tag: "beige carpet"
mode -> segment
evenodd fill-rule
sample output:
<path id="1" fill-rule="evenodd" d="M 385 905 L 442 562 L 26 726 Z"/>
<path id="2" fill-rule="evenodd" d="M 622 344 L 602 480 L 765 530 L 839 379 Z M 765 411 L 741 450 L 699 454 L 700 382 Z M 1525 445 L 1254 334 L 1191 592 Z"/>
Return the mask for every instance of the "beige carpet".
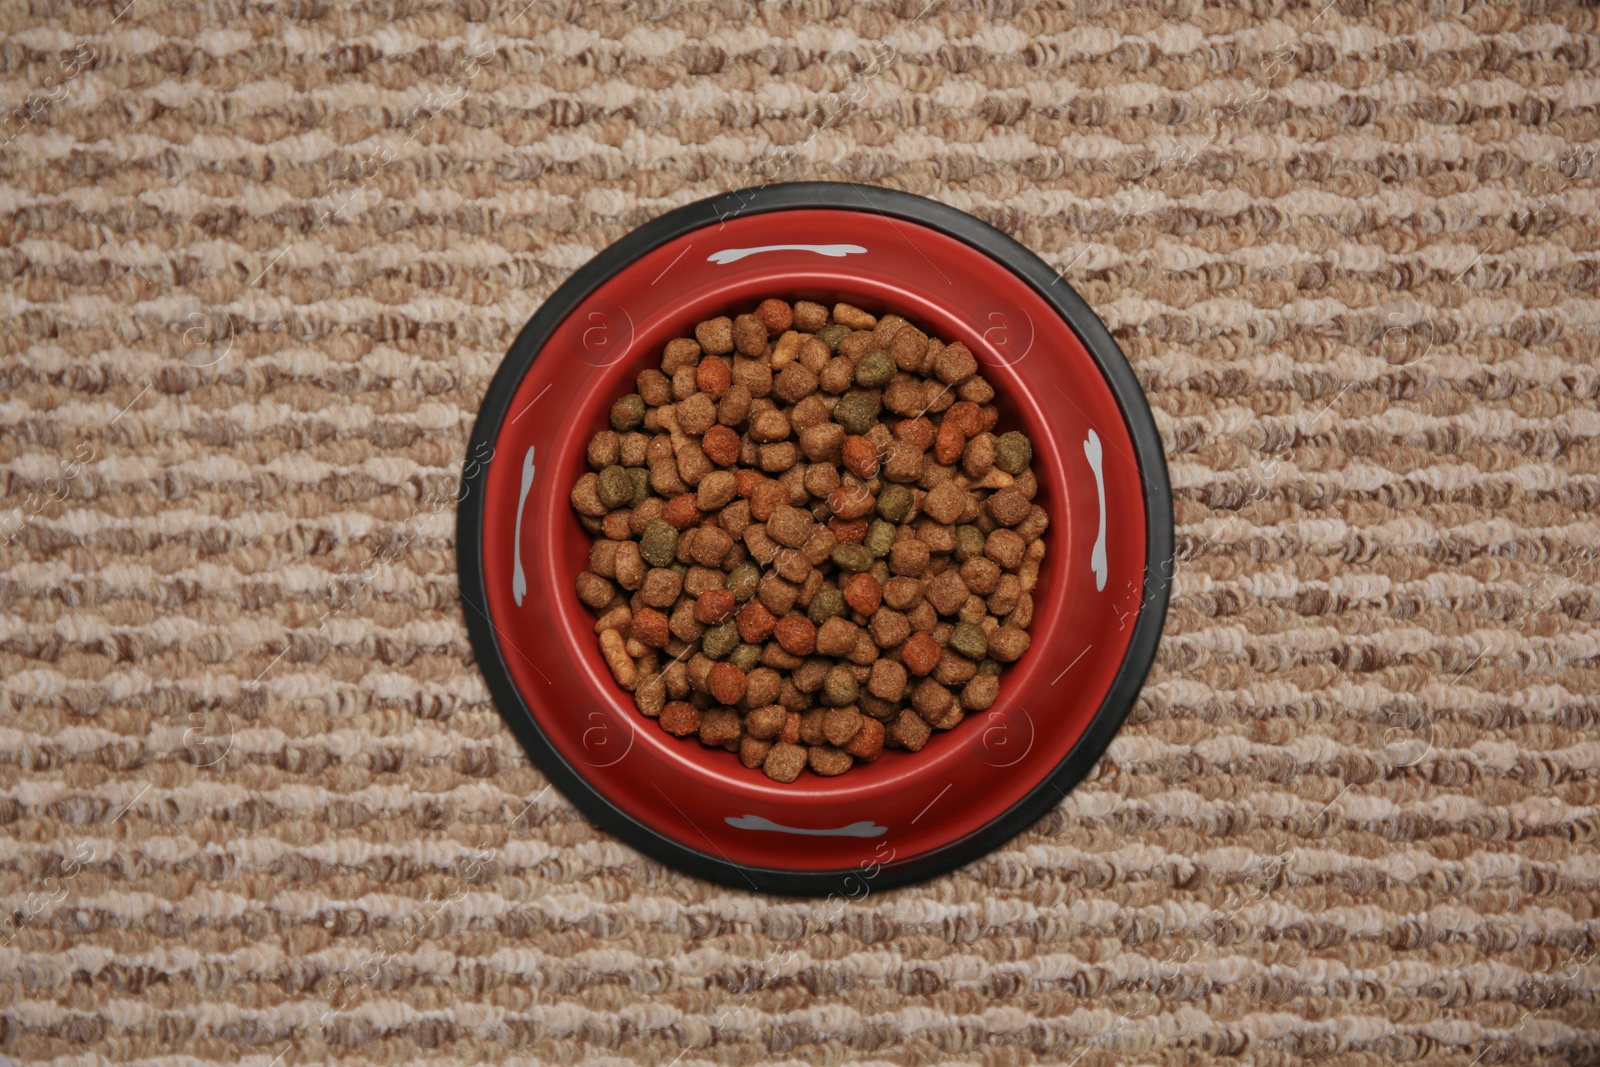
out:
<path id="1" fill-rule="evenodd" d="M 984 1064 L 1600 1062 L 1600 596 L 1597 590 L 1600 38 L 1593 4 L 1374 3 L 965 5 L 951 0 L 762 7 L 658 0 L 601 12 L 581 3 L 188 1 L 1 6 L 0 355 L 0 1054 L 12 1061 L 70 1063 Z M 676 876 L 594 830 L 528 765 L 475 673 L 457 601 L 448 492 L 480 397 L 515 332 L 566 275 L 626 231 L 674 206 L 768 178 L 854 179 L 923 193 L 993 221 L 1062 269 L 1118 336 L 1150 394 L 1171 459 L 1181 546 L 1164 646 L 1142 701 L 1092 781 L 1011 846 L 952 876 L 842 904 L 766 899 Z"/>

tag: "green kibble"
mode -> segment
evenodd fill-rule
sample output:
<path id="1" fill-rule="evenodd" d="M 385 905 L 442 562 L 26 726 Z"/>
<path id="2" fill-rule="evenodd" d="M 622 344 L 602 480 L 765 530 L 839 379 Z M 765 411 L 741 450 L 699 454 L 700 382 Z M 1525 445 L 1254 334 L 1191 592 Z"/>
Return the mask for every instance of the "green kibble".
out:
<path id="1" fill-rule="evenodd" d="M 828 618 L 846 615 L 848 608 L 842 594 L 837 588 L 827 587 L 818 591 L 813 597 L 808 608 L 807 616 L 813 624 L 820 627 Z"/>
<path id="2" fill-rule="evenodd" d="M 761 577 L 760 570 L 752 563 L 746 562 L 738 565 L 729 574 L 726 586 L 735 593 L 736 600 L 742 602 L 749 600 L 757 591 Z"/>
<path id="3" fill-rule="evenodd" d="M 626 468 L 614 465 L 603 468 L 598 477 L 598 493 L 601 503 L 610 510 L 630 504 L 634 494 L 634 483 Z"/>
<path id="4" fill-rule="evenodd" d="M 824 704 L 834 707 L 844 707 L 854 704 L 858 697 L 858 683 L 848 669 L 842 666 L 835 666 L 826 673 L 821 691 L 821 697 Z"/>
<path id="5" fill-rule="evenodd" d="M 875 389 L 884 387 L 892 380 L 897 370 L 896 364 L 886 352 L 879 350 L 866 354 L 856 366 L 855 383 L 864 388 Z"/>
<path id="6" fill-rule="evenodd" d="M 849 433 L 855 435 L 865 435 L 877 421 L 879 410 L 879 401 L 870 394 L 855 391 L 851 391 L 842 396 L 833 409 L 832 420 L 840 425 Z"/>
<path id="7" fill-rule="evenodd" d="M 762 651 L 760 646 L 741 642 L 728 657 L 728 661 L 747 673 L 759 666 Z"/>
<path id="8" fill-rule="evenodd" d="M 973 623 L 963 622 L 955 626 L 949 638 L 948 646 L 969 659 L 979 660 L 985 657 L 987 652 L 987 635 L 981 627 Z"/>
<path id="9" fill-rule="evenodd" d="M 1000 675 L 1003 669 L 1003 665 L 993 658 L 986 657 L 977 662 L 977 674 Z"/>
<path id="10" fill-rule="evenodd" d="M 648 521 L 642 531 L 640 545 L 640 554 L 646 562 L 655 567 L 663 567 L 671 565 L 676 559 L 678 540 L 678 532 L 664 520 L 657 518 Z"/>
<path id="11" fill-rule="evenodd" d="M 864 545 L 843 542 L 835 545 L 831 553 L 832 561 L 842 569 L 852 572 L 866 571 L 873 563 L 873 553 Z"/>
<path id="12" fill-rule="evenodd" d="M 627 468 L 633 487 L 633 493 L 628 505 L 635 507 L 643 503 L 650 495 L 649 472 L 647 468 L 637 467 Z"/>
<path id="13" fill-rule="evenodd" d="M 731 620 L 706 631 L 702 638 L 701 645 L 703 653 L 713 660 L 721 660 L 730 655 L 741 642 L 735 623 Z"/>
<path id="14" fill-rule="evenodd" d="M 612 406 L 610 413 L 610 420 L 612 428 L 620 432 L 635 430 L 643 423 L 646 412 L 646 403 L 640 395 L 634 393 L 619 398 Z"/>
<path id="15" fill-rule="evenodd" d="M 822 328 L 816 332 L 815 336 L 826 344 L 830 352 L 836 352 L 839 342 L 852 332 L 848 327 L 838 324 L 833 324 Z"/>
<path id="16" fill-rule="evenodd" d="M 888 563 L 884 560 L 880 559 L 874 563 L 868 572 L 874 580 L 878 582 L 880 587 L 886 583 L 891 576 Z"/>
<path id="17" fill-rule="evenodd" d="M 879 519 L 873 521 L 869 527 L 863 543 L 874 558 L 881 559 L 887 556 L 891 550 L 896 536 L 896 527 L 892 523 Z"/>
<path id="18" fill-rule="evenodd" d="M 976 525 L 967 524 L 958 526 L 955 532 L 955 546 L 952 554 L 956 561 L 961 562 L 982 555 L 985 547 L 985 535 Z"/>
<path id="19" fill-rule="evenodd" d="M 881 491 L 877 501 L 877 510 L 880 516 L 891 523 L 898 524 L 904 522 L 914 505 L 914 492 L 908 487 L 898 483 L 888 483 Z"/>
<path id="20" fill-rule="evenodd" d="M 1031 442 L 1027 436 L 1018 431 L 1009 431 L 998 438 L 995 443 L 995 466 L 1007 473 L 1018 476 L 1027 469 L 1032 460 L 1033 452 Z"/>

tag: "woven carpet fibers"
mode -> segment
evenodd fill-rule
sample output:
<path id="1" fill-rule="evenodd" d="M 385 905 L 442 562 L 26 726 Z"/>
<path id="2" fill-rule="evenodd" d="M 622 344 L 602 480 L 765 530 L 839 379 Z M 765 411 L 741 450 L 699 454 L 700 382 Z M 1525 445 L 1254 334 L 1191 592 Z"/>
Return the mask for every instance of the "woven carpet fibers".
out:
<path id="1" fill-rule="evenodd" d="M 35 3 L 1 7 L 0 275 L 4 275 L 0 586 L 0 1053 L 14 1061 L 112 1063 L 971 1064 L 1593 1062 L 1599 1059 L 1600 611 L 1596 574 L 1600 87 L 1596 8 L 1574 3 L 1073 3 L 1037 9 L 918 0 L 895 7 L 531 4 L 234 0 Z M 528 765 L 475 672 L 456 595 L 449 491 L 480 396 L 516 331 L 559 282 L 612 240 L 676 205 L 745 185 L 788 178 L 854 179 L 923 193 L 991 220 L 1062 269 L 1118 336 L 1149 393 L 1171 459 L 1180 543 L 1164 646 L 1137 710 L 1090 782 L 1007 848 L 935 882 L 831 903 L 762 898 L 677 876 L 594 830 Z"/>

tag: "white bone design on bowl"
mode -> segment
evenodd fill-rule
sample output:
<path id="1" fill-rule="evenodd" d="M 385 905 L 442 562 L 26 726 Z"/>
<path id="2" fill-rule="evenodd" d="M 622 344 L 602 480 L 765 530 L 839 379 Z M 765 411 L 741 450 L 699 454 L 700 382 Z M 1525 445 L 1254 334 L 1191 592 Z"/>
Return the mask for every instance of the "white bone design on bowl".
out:
<path id="1" fill-rule="evenodd" d="M 860 245 L 844 244 L 810 245 L 805 244 L 783 244 L 746 248 L 725 249 L 712 253 L 706 261 L 725 265 L 755 254 L 773 251 L 807 251 L 835 258 L 840 258 L 852 254 L 865 254 L 868 250 Z"/>
<path id="2" fill-rule="evenodd" d="M 1095 573 L 1097 591 L 1103 591 L 1107 582 L 1108 572 L 1107 549 L 1106 545 L 1107 529 L 1103 467 L 1103 454 L 1100 439 L 1094 430 L 1090 428 L 1084 446 L 1084 452 L 1096 479 L 1099 514 L 1099 527 L 1091 558 L 1091 567 Z"/>
<path id="3" fill-rule="evenodd" d="M 515 604 L 520 607 L 527 592 L 527 582 L 521 558 L 521 530 L 525 503 L 530 491 L 534 477 L 535 469 L 534 462 L 535 448 L 530 446 L 525 455 L 521 477 L 521 483 L 514 530 L 513 575 L 513 595 Z"/>
<path id="4" fill-rule="evenodd" d="M 887 832 L 887 827 L 878 825 L 871 821 L 861 821 L 837 828 L 823 829 L 790 827 L 756 815 L 745 815 L 738 817 L 726 817 L 725 821 L 730 825 L 742 829 L 778 832 L 810 836 L 830 836 L 867 838 L 880 836 Z"/>

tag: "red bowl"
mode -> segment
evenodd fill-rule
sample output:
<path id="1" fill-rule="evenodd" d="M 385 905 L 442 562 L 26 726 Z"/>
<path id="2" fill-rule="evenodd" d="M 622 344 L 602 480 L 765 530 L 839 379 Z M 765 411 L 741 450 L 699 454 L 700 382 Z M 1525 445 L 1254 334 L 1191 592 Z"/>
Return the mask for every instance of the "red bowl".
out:
<path id="1" fill-rule="evenodd" d="M 580 269 L 541 307 L 515 341 L 483 401 L 463 475 L 457 547 L 466 622 L 494 701 L 537 765 L 594 822 L 663 863 L 730 885 L 786 893 L 862 892 L 939 874 L 992 850 L 1050 809 L 1093 765 L 1123 721 L 1148 671 L 1165 614 L 1172 542 L 1171 497 L 1159 438 L 1139 384 L 1106 328 L 1066 283 L 1024 247 L 971 216 L 921 197 L 849 184 L 805 183 L 742 191 L 684 207 L 639 228 Z M 785 786 L 742 766 L 735 754 L 672 737 L 637 712 L 631 696 L 615 684 L 598 651 L 593 615 L 575 596 L 591 541 L 567 502 L 570 488 L 585 468 L 585 446 L 640 370 L 656 364 L 665 343 L 707 317 L 748 311 L 769 295 L 901 313 L 936 336 L 968 345 L 997 391 L 1002 428 L 1020 428 L 1032 438 L 1040 501 L 1053 517 L 1038 585 L 1030 651 L 1004 673 L 997 704 L 936 735 L 917 753 L 892 750 L 836 779 L 809 775 Z"/>

